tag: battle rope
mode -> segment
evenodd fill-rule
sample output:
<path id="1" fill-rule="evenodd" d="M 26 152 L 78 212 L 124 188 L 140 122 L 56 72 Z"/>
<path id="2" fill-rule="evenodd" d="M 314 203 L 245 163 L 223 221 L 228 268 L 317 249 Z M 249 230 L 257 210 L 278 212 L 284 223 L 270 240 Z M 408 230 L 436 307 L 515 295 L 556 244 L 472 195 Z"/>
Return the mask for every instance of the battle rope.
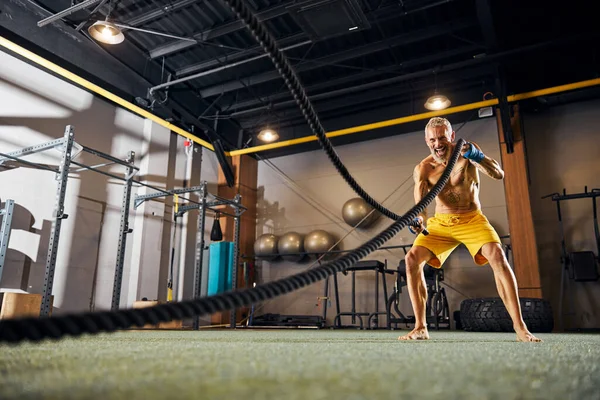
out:
<path id="1" fill-rule="evenodd" d="M 335 152 L 302 86 L 287 60 L 277 48 L 274 40 L 245 6 L 241 0 L 225 0 L 233 10 L 245 23 L 263 48 L 267 52 L 292 93 L 310 127 L 338 171 L 357 194 L 385 216 L 396 221 L 388 228 L 352 252 L 336 260 L 314 269 L 249 289 L 234 291 L 198 299 L 160 305 L 148 308 L 84 313 L 54 317 L 13 319 L 0 322 L 0 342 L 16 343 L 25 340 L 39 341 L 45 338 L 58 339 L 66 335 L 78 336 L 87 333 L 111 332 L 115 330 L 195 317 L 250 305 L 288 293 L 322 280 L 331 275 L 345 270 L 380 247 L 405 227 L 432 202 L 446 184 L 465 142 L 463 139 L 459 139 L 449 162 L 439 180 L 427 195 L 404 215 L 400 216 L 386 209 L 369 196 L 352 177 Z"/>
<path id="2" fill-rule="evenodd" d="M 400 216 L 389 210 L 372 198 L 356 181 L 343 164 L 325 133 L 324 129 L 297 75 L 284 55 L 278 48 L 274 39 L 249 9 L 245 5 L 243 0 L 224 0 L 238 17 L 242 20 L 260 45 L 269 56 L 291 92 L 296 102 L 299 106 L 311 130 L 318 138 L 320 144 L 338 171 L 353 190 L 370 205 L 387 217 L 393 220 L 399 220 Z"/>
<path id="3" fill-rule="evenodd" d="M 247 306 L 288 293 L 322 280 L 335 273 L 342 272 L 380 247 L 399 232 L 431 203 L 445 185 L 465 143 L 464 139 L 459 139 L 448 164 L 439 180 L 427 195 L 404 215 L 379 234 L 352 252 L 312 270 L 305 271 L 298 274 L 252 288 L 229 292 L 193 300 L 163 304 L 148 308 L 93 312 L 51 317 L 12 319 L 0 321 L 0 342 L 14 343 L 26 340 L 39 341 L 45 338 L 58 339 L 66 335 L 78 336 L 85 333 L 96 334 L 102 332 L 109 332 L 134 326 L 141 327 L 147 324 L 154 324 L 212 314 L 222 311 Z"/>

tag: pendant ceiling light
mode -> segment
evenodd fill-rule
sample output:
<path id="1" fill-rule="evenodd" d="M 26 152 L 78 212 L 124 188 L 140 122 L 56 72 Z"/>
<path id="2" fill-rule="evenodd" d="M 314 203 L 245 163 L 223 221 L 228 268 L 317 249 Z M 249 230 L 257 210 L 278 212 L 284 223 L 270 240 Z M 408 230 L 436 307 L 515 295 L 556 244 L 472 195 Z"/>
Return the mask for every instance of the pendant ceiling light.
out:
<path id="1" fill-rule="evenodd" d="M 192 37 L 184 37 L 164 32 L 135 27 L 117 22 L 110 22 L 109 20 L 112 11 L 109 11 L 104 21 L 97 21 L 88 28 L 88 32 L 92 38 L 100 42 L 108 44 L 117 44 L 121 43 L 126 39 L 121 29 L 137 31 L 160 36 L 197 43 L 198 41 Z"/>
<path id="2" fill-rule="evenodd" d="M 434 83 L 435 87 L 434 94 L 428 98 L 424 105 L 426 109 L 434 111 L 446 109 L 451 105 L 451 101 L 449 100 L 447 96 L 438 93 L 437 77 L 437 73 L 434 69 L 433 73 L 434 75 Z"/>
<path id="3" fill-rule="evenodd" d="M 103 43 L 110 44 L 118 44 L 124 41 L 124 36 L 120 28 L 113 23 L 106 21 L 98 21 L 91 25 L 88 29 L 89 34 L 96 40 Z"/>
<path id="4" fill-rule="evenodd" d="M 278 136 L 277 132 L 272 129 L 268 128 L 261 130 L 257 136 L 258 139 L 264 142 L 270 143 L 279 139 L 279 134 Z"/>
<path id="5" fill-rule="evenodd" d="M 451 101 L 444 95 L 438 94 L 437 91 L 434 95 L 428 98 L 424 105 L 426 109 L 431 110 L 442 110 L 447 108 L 451 105 Z"/>

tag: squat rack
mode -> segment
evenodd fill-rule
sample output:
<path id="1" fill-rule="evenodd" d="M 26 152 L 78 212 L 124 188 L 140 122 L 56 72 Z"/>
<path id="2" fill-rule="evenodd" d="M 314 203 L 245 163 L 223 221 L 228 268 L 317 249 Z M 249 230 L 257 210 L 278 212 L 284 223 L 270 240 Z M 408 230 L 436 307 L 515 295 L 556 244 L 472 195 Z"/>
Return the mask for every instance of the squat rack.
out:
<path id="1" fill-rule="evenodd" d="M 155 198 L 193 192 L 199 192 L 200 201 L 193 204 L 182 206 L 178 206 L 174 212 L 175 219 L 181 216 L 187 211 L 198 209 L 200 213 L 197 224 L 197 230 L 194 275 L 194 289 L 193 298 L 197 299 L 201 297 L 201 291 L 203 268 L 203 258 L 205 246 L 205 222 L 207 209 L 208 210 L 234 218 L 234 252 L 233 256 L 234 264 L 232 270 L 232 290 L 237 289 L 237 266 L 239 255 L 239 250 L 240 216 L 248 209 L 241 204 L 241 195 L 237 193 L 233 199 L 227 199 L 208 192 L 208 185 L 207 181 L 202 181 L 201 185 L 189 188 L 179 189 L 144 195 L 135 195 L 134 208 L 139 207 L 144 201 Z M 232 308 L 230 315 L 230 327 L 235 329 L 236 308 Z M 199 318 L 194 316 L 193 325 L 193 329 L 199 329 Z M 234 209 L 233 214 L 222 210 L 228 206 Z"/>
<path id="2" fill-rule="evenodd" d="M 600 233 L 598 225 L 596 198 L 600 196 L 600 189 L 596 188 L 589 191 L 586 185 L 584 191 L 580 193 L 567 194 L 563 187 L 563 194 L 554 193 L 543 196 L 542 199 L 549 198 L 556 202 L 561 244 L 561 255 L 560 260 L 562 265 L 559 307 L 559 326 L 563 328 L 563 310 L 565 277 L 568 270 L 569 278 L 573 278 L 577 281 L 597 281 L 599 277 L 597 267 L 597 262 L 600 261 Z M 591 198 L 592 202 L 594 231 L 597 250 L 596 256 L 591 251 L 567 252 L 565 235 L 560 204 L 561 201 L 578 199 Z"/>
<path id="3" fill-rule="evenodd" d="M 97 150 L 79 144 L 74 141 L 74 129 L 73 125 L 67 125 L 62 138 L 16 150 L 8 153 L 0 153 L 0 165 L 7 160 L 12 160 L 39 169 L 47 170 L 55 173 L 55 179 L 57 183 L 53 216 L 46 263 L 40 316 L 49 316 L 51 311 L 50 301 L 52 294 L 57 254 L 62 220 L 67 219 L 69 215 L 64 213 L 64 205 L 69 172 L 80 172 L 86 170 L 97 172 L 103 175 L 125 182 L 121 210 L 120 230 L 111 307 L 113 311 L 119 308 L 127 234 L 132 232 L 128 223 L 129 217 L 130 195 L 133 182 L 148 186 L 132 179 L 139 170 L 134 164 L 135 153 L 130 150 L 126 159 L 122 160 Z M 57 168 L 44 165 L 25 160 L 21 157 L 45 151 L 55 149 L 61 153 L 61 161 Z M 109 161 L 98 165 L 90 166 L 74 161 L 74 158 L 82 151 L 89 153 Z M 98 169 L 98 168 L 118 163 L 126 168 L 125 178 Z M 71 164 L 81 167 L 75 170 L 70 170 Z"/>

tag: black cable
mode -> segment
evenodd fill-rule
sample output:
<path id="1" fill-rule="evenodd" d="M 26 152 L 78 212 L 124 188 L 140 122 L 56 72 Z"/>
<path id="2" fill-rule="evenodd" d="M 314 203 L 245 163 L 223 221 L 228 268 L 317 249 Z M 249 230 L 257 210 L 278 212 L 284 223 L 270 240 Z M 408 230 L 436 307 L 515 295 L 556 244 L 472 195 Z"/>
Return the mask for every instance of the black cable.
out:
<path id="1" fill-rule="evenodd" d="M 78 336 L 87 333 L 96 334 L 102 332 L 109 332 L 134 326 L 141 327 L 147 324 L 154 324 L 212 314 L 230 309 L 244 307 L 288 293 L 322 280 L 331 275 L 345 270 L 380 247 L 399 232 L 431 203 L 448 181 L 452 170 L 457 161 L 464 143 L 464 139 L 459 139 L 448 164 L 439 180 L 425 197 L 385 230 L 352 252 L 338 259 L 313 269 L 288 277 L 252 288 L 228 292 L 199 299 L 163 304 L 147 308 L 83 313 L 52 317 L 11 319 L 0 321 L 0 342 L 18 343 L 25 340 L 40 341 L 46 338 L 58 339 L 66 335 Z"/>
<path id="2" fill-rule="evenodd" d="M 225 0 L 239 19 L 243 21 L 254 37 L 268 55 L 288 87 L 301 110 L 311 130 L 317 137 L 321 146 L 344 179 L 354 191 L 370 205 L 388 218 L 398 221 L 401 217 L 384 207 L 371 197 L 355 180 L 340 159 L 326 135 L 323 127 L 296 73 L 287 59 L 278 48 L 275 40 L 254 15 L 246 6 L 243 0 Z"/>

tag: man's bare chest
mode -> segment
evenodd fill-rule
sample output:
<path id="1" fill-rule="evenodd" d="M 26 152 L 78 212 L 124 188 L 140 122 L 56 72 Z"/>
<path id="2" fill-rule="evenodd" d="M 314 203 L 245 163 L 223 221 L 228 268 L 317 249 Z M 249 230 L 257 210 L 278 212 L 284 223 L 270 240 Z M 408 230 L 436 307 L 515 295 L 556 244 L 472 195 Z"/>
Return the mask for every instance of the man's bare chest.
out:
<path id="1" fill-rule="evenodd" d="M 459 160 L 451 172 L 450 177 L 445 187 L 447 188 L 452 187 L 452 188 L 459 187 L 470 186 L 476 178 L 476 172 L 473 166 L 469 162 L 468 160 L 460 159 Z M 439 180 L 444 172 L 445 166 L 441 164 L 431 164 L 428 176 L 428 182 L 431 187 L 435 185 Z"/>

